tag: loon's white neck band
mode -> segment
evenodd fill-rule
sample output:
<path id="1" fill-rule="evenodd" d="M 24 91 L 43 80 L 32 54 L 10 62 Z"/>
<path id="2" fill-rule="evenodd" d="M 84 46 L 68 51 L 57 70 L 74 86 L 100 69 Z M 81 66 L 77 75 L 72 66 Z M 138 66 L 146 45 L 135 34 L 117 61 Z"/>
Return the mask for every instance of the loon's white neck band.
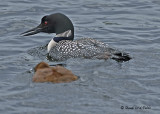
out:
<path id="1" fill-rule="evenodd" d="M 52 38 L 47 47 L 47 49 L 48 53 L 51 49 L 53 47 L 58 43 L 56 42 L 55 42 Z"/>
<path id="2" fill-rule="evenodd" d="M 63 40 L 61 39 L 65 40 L 66 38 L 66 41 L 68 37 L 69 38 L 72 34 L 71 30 L 68 30 L 64 32 L 56 35 L 55 37 L 56 38 L 58 38 L 59 40 Z M 52 47 L 53 47 L 57 44 L 58 40 L 56 43 L 56 39 L 55 40 L 54 42 L 54 38 L 53 40 L 52 38 L 47 47 L 48 54 Z"/>
<path id="3" fill-rule="evenodd" d="M 56 35 L 55 37 L 70 37 L 72 34 L 71 30 L 68 30 L 64 32 Z"/>

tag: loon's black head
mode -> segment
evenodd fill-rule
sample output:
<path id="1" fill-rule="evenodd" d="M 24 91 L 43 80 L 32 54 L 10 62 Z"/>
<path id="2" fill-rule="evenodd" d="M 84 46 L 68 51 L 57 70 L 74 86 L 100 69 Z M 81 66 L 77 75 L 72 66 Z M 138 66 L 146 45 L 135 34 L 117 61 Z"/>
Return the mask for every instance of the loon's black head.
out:
<path id="1" fill-rule="evenodd" d="M 73 25 L 71 21 L 68 17 L 63 14 L 59 13 L 55 13 L 55 14 L 48 15 L 43 17 L 41 20 L 41 24 L 38 26 L 34 28 L 23 33 L 22 34 L 22 35 L 27 36 L 39 33 L 39 32 L 52 33 L 56 33 L 56 35 L 62 33 L 64 33 L 66 31 L 71 30 L 71 34 L 68 38 L 67 40 L 73 40 L 74 38 L 74 29 Z"/>

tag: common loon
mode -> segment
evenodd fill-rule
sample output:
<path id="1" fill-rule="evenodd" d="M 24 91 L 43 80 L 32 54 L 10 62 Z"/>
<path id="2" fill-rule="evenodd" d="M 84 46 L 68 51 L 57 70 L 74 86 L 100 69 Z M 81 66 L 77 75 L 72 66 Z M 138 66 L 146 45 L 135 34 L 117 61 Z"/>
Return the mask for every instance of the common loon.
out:
<path id="1" fill-rule="evenodd" d="M 73 42 L 74 36 L 74 27 L 71 21 L 68 17 L 63 14 L 59 13 L 57 13 L 53 14 L 44 16 L 41 20 L 41 24 L 34 28 L 23 33 L 22 34 L 23 36 L 27 36 L 39 33 L 39 32 L 52 33 L 56 33 L 56 35 L 49 43 L 47 47 L 47 50 L 50 57 L 54 60 L 65 60 L 71 58 L 81 58 L 94 59 L 92 58 L 101 59 L 109 59 L 109 58 L 113 59 L 117 61 L 129 61 L 131 58 L 127 53 L 118 51 L 119 50 L 111 48 L 106 44 L 104 43 L 99 41 L 92 38 L 83 38 L 78 40 L 74 40 Z"/>

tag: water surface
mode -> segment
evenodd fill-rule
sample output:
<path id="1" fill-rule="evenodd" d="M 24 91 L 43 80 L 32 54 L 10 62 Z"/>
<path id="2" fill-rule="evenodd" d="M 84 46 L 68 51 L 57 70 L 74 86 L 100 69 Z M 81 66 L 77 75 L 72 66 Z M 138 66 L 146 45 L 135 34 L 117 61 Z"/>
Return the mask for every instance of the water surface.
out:
<path id="1" fill-rule="evenodd" d="M 65 0 L 50 0 L 46 1 L 42 0 L 22 0 L 18 0 L 14 1 L 10 0 L 1 1 L 0 8 L 0 79 L 0 112 L 4 114 L 15 114 L 19 113 L 36 114 L 99 114 L 111 113 L 128 114 L 142 113 L 155 114 L 160 112 L 160 100 L 159 96 L 160 92 L 160 72 L 159 68 L 160 64 L 159 60 L 160 56 L 160 0 L 143 0 L 139 1 L 129 0 L 101 0 L 97 1 L 87 0 L 76 1 L 72 0 L 67 1 Z M 109 44 L 111 46 L 129 53 L 133 58 L 130 62 L 118 63 L 113 60 L 106 60 L 70 59 L 66 61 L 59 62 L 46 60 L 44 47 L 54 36 L 54 34 L 46 34 L 42 33 L 32 36 L 27 37 L 21 36 L 19 34 L 36 26 L 40 23 L 40 19 L 45 15 L 58 12 L 66 14 L 72 21 L 75 27 L 75 40 L 84 37 L 91 37 Z M 42 60 L 50 64 L 66 64 L 66 68 L 72 70 L 74 74 L 80 77 L 80 80 L 70 83 L 59 84 L 45 83 L 33 83 L 31 80 L 34 72 L 32 70 L 37 63 L 41 62 Z M 148 108 L 146 109 L 139 109 L 141 108 Z"/>

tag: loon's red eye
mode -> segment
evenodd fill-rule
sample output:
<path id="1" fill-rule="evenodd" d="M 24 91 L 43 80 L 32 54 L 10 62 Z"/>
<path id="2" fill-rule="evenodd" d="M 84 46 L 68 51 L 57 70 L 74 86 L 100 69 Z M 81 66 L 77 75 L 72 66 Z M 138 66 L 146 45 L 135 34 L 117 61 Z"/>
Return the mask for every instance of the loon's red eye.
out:
<path id="1" fill-rule="evenodd" d="M 43 23 L 46 25 L 49 23 L 46 21 Z"/>

